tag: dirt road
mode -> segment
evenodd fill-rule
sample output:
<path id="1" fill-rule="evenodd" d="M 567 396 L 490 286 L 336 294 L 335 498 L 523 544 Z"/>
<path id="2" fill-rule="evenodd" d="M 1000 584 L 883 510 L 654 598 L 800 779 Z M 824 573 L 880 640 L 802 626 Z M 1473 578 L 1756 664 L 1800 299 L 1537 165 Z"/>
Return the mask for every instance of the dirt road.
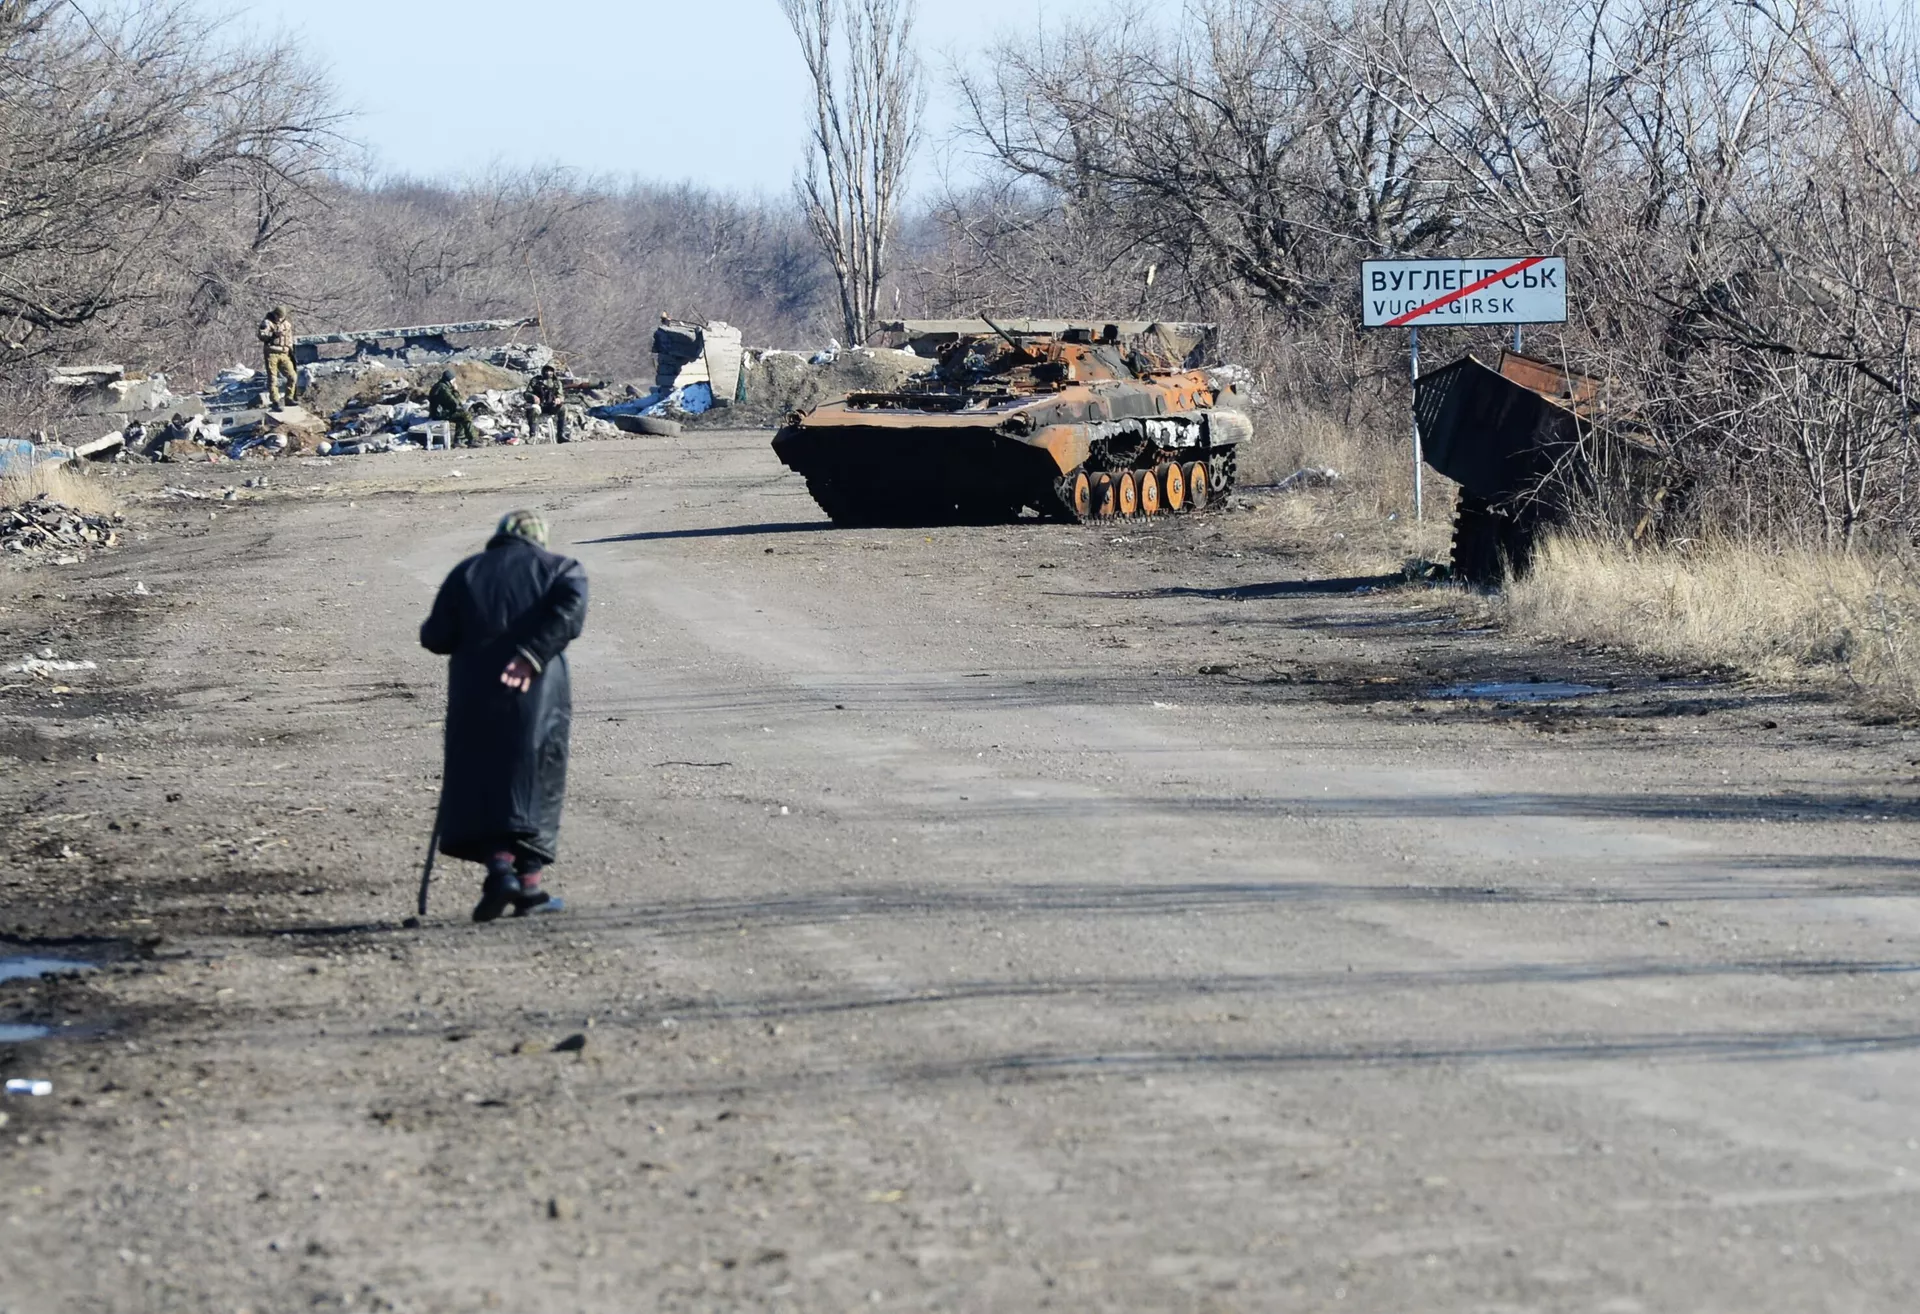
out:
<path id="1" fill-rule="evenodd" d="M 3 1074 L 51 1078 L 53 1096 L 0 1101 L 0 1311 L 832 1310 L 1895 1311 L 1920 1303 L 1920 1062 L 1917 736 L 1828 704 L 1464 631 L 1430 595 L 1313 578 L 1234 514 L 1138 527 L 834 532 L 753 434 L 704 434 L 685 442 L 272 466 L 272 489 L 146 505 L 143 541 L 79 566 L 0 575 L 0 650 L 97 661 L 98 671 L 0 679 L 1 953 L 91 961 L 92 973 L 0 984 L 0 1024 L 51 1029 L 0 1049 Z M 596 591 L 576 663 L 575 772 L 557 888 L 568 915 L 472 928 L 473 871 L 445 870 L 426 926 L 403 929 L 434 797 L 442 671 L 413 641 L 435 585 L 507 507 L 543 504 Z M 1531 678 L 1585 682 L 1601 691 L 1557 702 L 1441 697 L 1446 685 Z M 219 467 L 163 473 L 204 493 L 238 477 Z"/>

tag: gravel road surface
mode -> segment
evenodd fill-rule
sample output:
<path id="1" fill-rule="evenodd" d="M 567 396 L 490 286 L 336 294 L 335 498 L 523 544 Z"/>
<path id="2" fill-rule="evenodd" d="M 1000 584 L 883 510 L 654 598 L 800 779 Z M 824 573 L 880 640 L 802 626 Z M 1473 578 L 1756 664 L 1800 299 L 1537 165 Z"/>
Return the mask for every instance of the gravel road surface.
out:
<path id="1" fill-rule="evenodd" d="M 90 962 L 91 972 L 0 982 L 0 1075 L 51 1079 L 53 1095 L 0 1099 L 0 1311 L 476 1310 L 1908 1311 L 1920 1306 L 1919 735 L 1828 701 L 1466 629 L 1439 594 L 1382 580 L 1332 580 L 1263 547 L 1256 512 L 1136 526 L 834 531 L 753 432 L 687 438 L 268 466 L 272 487 L 220 494 L 255 466 L 137 471 L 134 543 L 79 565 L 0 573 L 0 651 L 96 662 L 95 671 L 0 675 L 0 957 Z M 569 913 L 474 928 L 477 868 L 445 866 L 425 926 L 405 927 L 436 788 L 443 669 L 414 640 L 438 580 L 512 505 L 542 505 L 595 590 L 575 666 L 574 776 L 556 888 Z"/>

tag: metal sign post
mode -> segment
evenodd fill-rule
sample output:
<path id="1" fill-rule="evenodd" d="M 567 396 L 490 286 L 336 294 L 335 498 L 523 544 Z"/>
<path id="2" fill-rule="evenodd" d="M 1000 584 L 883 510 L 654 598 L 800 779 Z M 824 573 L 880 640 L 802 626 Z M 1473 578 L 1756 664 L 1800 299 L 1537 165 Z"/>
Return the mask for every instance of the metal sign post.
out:
<path id="1" fill-rule="evenodd" d="M 1424 520 L 1423 477 L 1424 455 L 1417 410 L 1412 420 L 1412 445 L 1414 513 L 1416 521 Z M 1417 387 L 1419 372 L 1419 342 L 1418 327 L 1413 327 L 1410 332 L 1410 383 Z"/>
<path id="2" fill-rule="evenodd" d="M 1422 325 L 1514 325 L 1513 351 L 1520 352 L 1523 324 L 1566 322 L 1566 263 L 1564 257 L 1533 256 L 1464 259 L 1384 260 L 1362 262 L 1362 327 L 1410 329 L 1410 379 L 1417 390 L 1420 372 L 1418 330 Z M 1423 455 L 1417 413 L 1412 426 L 1415 519 L 1423 519 Z"/>

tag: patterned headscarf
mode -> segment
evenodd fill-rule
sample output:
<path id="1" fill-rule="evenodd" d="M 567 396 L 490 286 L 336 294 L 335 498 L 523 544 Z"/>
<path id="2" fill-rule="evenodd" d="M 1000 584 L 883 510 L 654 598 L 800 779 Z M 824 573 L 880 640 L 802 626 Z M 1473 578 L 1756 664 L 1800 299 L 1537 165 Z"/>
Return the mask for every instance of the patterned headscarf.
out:
<path id="1" fill-rule="evenodd" d="M 510 512 L 503 516 L 496 529 L 496 536 L 511 536 L 521 538 L 544 548 L 548 541 L 548 527 L 544 519 L 534 510 L 521 509 Z"/>

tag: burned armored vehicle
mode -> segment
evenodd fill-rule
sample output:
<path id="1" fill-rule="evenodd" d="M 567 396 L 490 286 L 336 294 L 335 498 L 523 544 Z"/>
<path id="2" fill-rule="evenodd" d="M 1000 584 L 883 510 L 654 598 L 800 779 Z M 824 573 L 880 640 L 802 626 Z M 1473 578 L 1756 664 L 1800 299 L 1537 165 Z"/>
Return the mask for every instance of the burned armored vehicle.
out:
<path id="1" fill-rule="evenodd" d="M 881 327 L 907 336 L 916 353 L 931 358 L 931 371 L 893 392 L 859 392 L 790 417 L 772 442 L 779 459 L 802 476 L 821 509 L 840 526 L 983 523 L 1014 519 L 1028 511 L 1062 521 L 1157 515 L 1202 509 L 1228 492 L 1234 483 L 1237 445 L 1253 435 L 1241 396 L 1200 367 L 1215 338 L 1213 325 L 1112 322 L 950 320 L 894 322 Z"/>

